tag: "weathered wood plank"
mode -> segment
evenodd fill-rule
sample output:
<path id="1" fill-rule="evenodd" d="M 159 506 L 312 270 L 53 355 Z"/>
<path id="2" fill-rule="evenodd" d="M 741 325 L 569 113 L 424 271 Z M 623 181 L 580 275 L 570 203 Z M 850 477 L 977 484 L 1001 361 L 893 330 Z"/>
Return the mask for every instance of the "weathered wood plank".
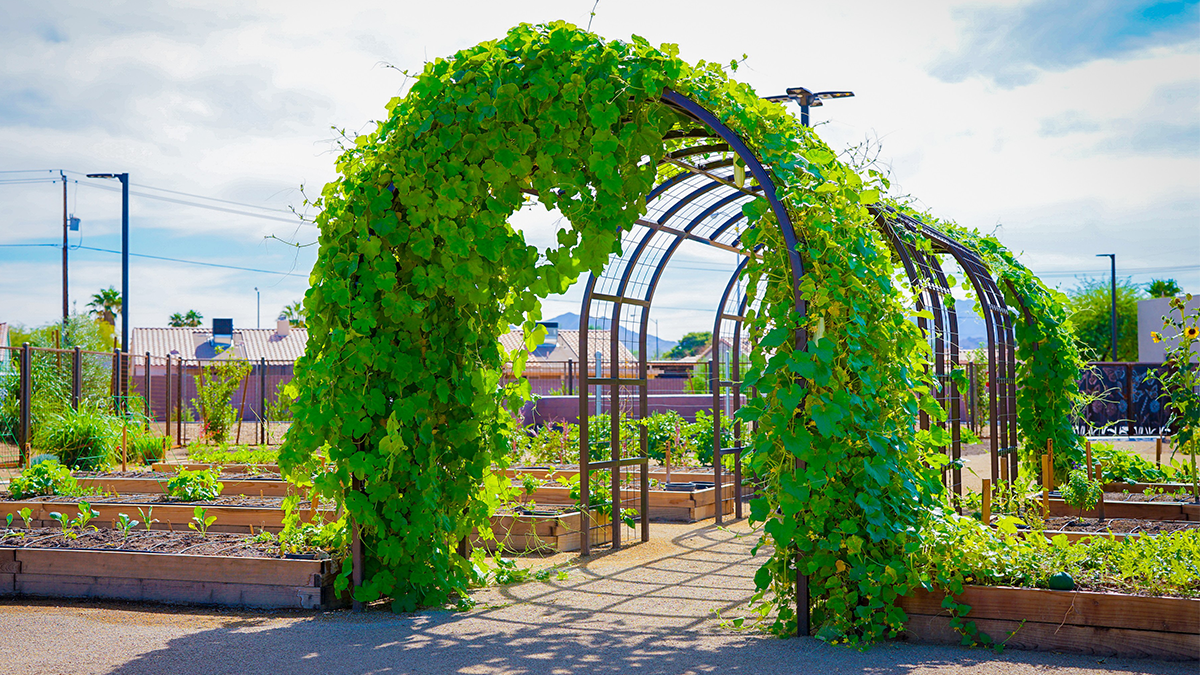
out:
<path id="1" fill-rule="evenodd" d="M 168 479 L 109 477 L 82 477 L 77 480 L 82 487 L 96 489 L 106 493 L 113 492 L 120 494 L 165 494 Z M 305 491 L 281 480 L 222 480 L 223 488 L 222 495 L 240 495 L 272 497 L 287 496 L 291 494 L 305 494 Z"/>
<path id="2" fill-rule="evenodd" d="M 53 549 L 16 549 L 16 560 L 21 563 L 21 576 L 32 574 L 191 581 L 202 582 L 229 582 L 236 579 L 237 583 L 294 586 L 310 586 L 314 575 L 323 573 L 322 561 L 272 559 L 127 552 L 123 551 L 96 551 Z"/>
<path id="3" fill-rule="evenodd" d="M 258 584 L 108 577 L 100 576 L 45 574 L 22 574 L 16 576 L 16 594 L 58 597 L 95 598 L 176 603 L 223 605 L 275 608 L 315 608 L 321 595 L 321 588 L 300 587 L 272 584 Z"/>
<path id="4" fill-rule="evenodd" d="M 1024 620 L 1061 625 L 1074 625 L 1194 634 L 1200 635 L 1200 600 L 1136 596 L 1112 593 L 1078 592 L 1002 587 L 969 586 L 955 599 L 972 607 L 966 619 Z M 947 613 L 940 605 L 945 594 L 917 589 L 901 599 L 899 604 L 906 612 L 923 615 L 943 615 Z"/>
<path id="5" fill-rule="evenodd" d="M 1117 501 L 1105 501 L 1105 514 L 1107 518 L 1129 518 L 1159 520 L 1186 520 L 1182 504 L 1169 502 L 1149 502 Z M 1050 499 L 1050 516 L 1079 516 L 1079 510 L 1066 504 L 1060 499 Z M 1084 511 L 1083 516 L 1090 518 L 1098 517 L 1098 510 L 1094 509 L 1089 511 Z"/>
<path id="6" fill-rule="evenodd" d="M 1104 656 L 1136 657 L 1175 660 L 1200 660 L 1200 635 L 1191 634 L 1083 626 L 1066 624 L 1027 622 L 997 619 L 973 619 L 978 630 L 1009 648 L 1026 650 L 1057 651 Z M 950 627 L 950 617 L 944 616 L 910 615 L 905 634 L 906 638 L 914 641 L 950 644 L 960 644 L 962 635 Z"/>

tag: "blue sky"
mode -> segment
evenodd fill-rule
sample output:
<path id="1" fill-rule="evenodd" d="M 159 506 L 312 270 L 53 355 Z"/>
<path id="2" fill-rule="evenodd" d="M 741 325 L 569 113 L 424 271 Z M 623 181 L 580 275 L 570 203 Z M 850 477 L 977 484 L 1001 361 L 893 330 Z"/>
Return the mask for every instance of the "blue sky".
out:
<path id="1" fill-rule="evenodd" d="M 405 84 L 401 70 L 496 36 L 515 23 L 561 18 L 586 25 L 594 0 L 502 3 L 367 3 L 350 0 L 332 9 L 324 3 L 208 2 L 76 2 L 10 3 L 0 32 L 0 171 L 56 170 L 39 173 L 0 173 L 0 245 L 0 277 L 0 320 L 35 325 L 53 320 L 60 309 L 60 250 L 24 244 L 55 243 L 61 238 L 61 185 L 48 182 L 61 169 L 70 170 L 69 207 L 84 223 L 71 242 L 94 248 L 118 249 L 120 202 L 112 182 L 94 186 L 81 173 L 129 171 L 137 194 L 131 200 L 133 253 L 274 272 L 270 274 L 138 257 L 131 259 L 133 326 L 162 325 L 171 312 L 197 309 L 207 317 L 232 315 L 237 325 L 255 325 L 255 286 L 261 290 L 264 323 L 304 291 L 315 248 L 297 249 L 269 237 L 314 242 L 315 229 L 294 219 L 288 209 L 306 210 L 300 186 L 312 197 L 332 178 L 338 134 L 364 132 Z M 1094 254 L 1117 252 L 1119 273 L 1144 283 L 1154 276 L 1175 277 L 1189 290 L 1200 291 L 1200 3 L 1191 2 L 794 2 L 729 4 L 702 0 L 688 5 L 600 0 L 592 28 L 606 37 L 678 43 L 685 59 L 722 61 L 749 56 L 738 76 L 768 95 L 796 85 L 857 92 L 814 112 L 820 133 L 838 150 L 865 144 L 898 189 L 938 214 L 996 234 L 1050 283 L 1071 286 L 1077 274 L 1105 275 L 1106 263 Z M 733 259 L 694 249 L 665 282 L 654 316 L 665 338 L 711 327 L 711 309 Z M 120 282 L 119 255 L 80 249 L 71 251 L 72 300 L 82 306 L 93 291 Z M 529 211 L 514 219 L 533 242 L 546 245 L 555 226 L 554 215 Z M 546 302 L 545 315 L 578 310 L 578 291 Z M 197 202 L 241 213 L 199 208 Z"/>

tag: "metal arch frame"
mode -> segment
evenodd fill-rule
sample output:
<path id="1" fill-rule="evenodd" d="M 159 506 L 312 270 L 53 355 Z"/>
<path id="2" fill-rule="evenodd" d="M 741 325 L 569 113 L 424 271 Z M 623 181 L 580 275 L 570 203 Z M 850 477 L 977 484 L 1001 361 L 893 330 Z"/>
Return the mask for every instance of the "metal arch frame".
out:
<path id="1" fill-rule="evenodd" d="M 933 329 L 931 333 L 926 317 L 918 317 L 917 324 L 932 344 L 934 378 L 937 385 L 936 399 L 947 413 L 947 420 L 938 424 L 951 433 L 951 443 L 949 449 L 950 459 L 956 463 L 949 473 L 951 490 L 957 495 L 962 495 L 961 468 L 956 465 L 961 458 L 961 436 L 960 393 L 956 384 L 950 377 L 948 364 L 957 364 L 959 335 L 956 309 L 953 303 L 943 302 L 950 292 L 945 274 L 936 256 L 928 255 L 914 243 L 913 238 L 923 235 L 920 231 L 915 231 L 903 220 L 890 220 L 876 213 L 876 224 L 889 241 L 893 250 L 900 259 L 911 284 L 918 292 L 916 310 L 921 311 L 928 307 L 933 319 Z M 923 430 L 931 427 L 927 413 L 921 412 L 918 417 Z M 948 473 L 943 469 L 943 482 Z"/>
<path id="2" fill-rule="evenodd" d="M 644 418 L 647 408 L 647 364 L 646 337 L 653 296 L 663 271 L 684 239 L 706 241 L 692 232 L 696 227 L 727 206 L 756 193 L 709 172 L 708 167 L 683 166 L 688 171 L 665 181 L 650 192 L 648 202 L 696 174 L 708 178 L 707 182 L 670 207 L 670 212 L 656 223 L 638 221 L 651 229 L 624 265 L 619 286 L 614 295 L 596 293 L 597 275 L 589 275 L 581 305 L 579 347 L 581 357 L 585 359 L 590 349 L 589 330 L 592 301 L 611 302 L 609 324 L 611 356 L 619 353 L 622 307 L 629 305 L 642 308 L 638 356 L 638 377 L 622 378 L 617 358 L 610 358 L 610 377 L 592 378 L 585 366 L 580 373 L 580 500 L 582 511 L 581 555 L 589 555 L 591 541 L 589 472 L 609 468 L 612 472 L 610 523 L 613 547 L 620 547 L 620 468 L 640 464 L 642 503 L 641 539 L 648 541 L 648 458 L 646 454 L 647 436 L 644 426 L 640 432 L 641 457 L 621 459 L 619 407 L 621 385 L 630 385 L 639 387 L 639 416 Z M 743 161 L 758 187 L 759 196 L 766 199 L 785 242 L 796 310 L 803 316 L 807 308 L 799 287 L 804 268 L 797 247 L 798 240 L 789 215 L 779 197 L 769 172 L 741 138 L 701 105 L 677 92 L 667 89 L 660 100 L 711 133 L 688 131 L 688 137 L 720 139 L 727 148 L 715 143 L 702 152 L 733 152 Z M 610 461 L 591 462 L 588 438 L 588 393 L 591 385 L 608 386 L 610 402 Z M 652 240 L 659 233 L 674 235 L 674 239 L 663 253 L 643 298 L 625 297 L 632 274 Z M 688 225 L 680 229 L 664 227 L 666 221 L 698 198 L 722 188 L 732 191 L 691 219 Z M 798 632 L 808 633 L 808 601 L 807 578 L 797 568 Z M 739 214 L 727 219 L 707 240 L 709 244 L 737 251 L 737 246 L 719 244 L 715 239 L 746 217 Z M 794 336 L 794 348 L 806 349 L 805 330 L 797 330 Z M 710 167 L 715 169 L 729 164 L 718 162 Z"/>
<path id="3" fill-rule="evenodd" d="M 734 446 L 726 449 L 722 447 L 721 421 L 723 412 L 720 403 L 723 388 L 729 388 L 732 401 L 730 416 L 734 415 L 741 406 L 742 398 L 740 365 L 742 330 L 749 295 L 742 295 L 733 314 L 728 312 L 730 298 L 749 262 L 748 256 L 741 261 L 731 276 L 723 293 L 715 315 L 710 356 L 710 388 L 713 399 L 713 460 L 715 523 L 722 524 L 724 516 L 724 488 L 722 458 L 724 454 L 733 454 L 733 485 L 734 519 L 743 518 L 741 456 L 744 449 L 742 442 L 742 421 L 734 421 Z M 721 365 L 720 352 L 723 325 L 727 320 L 733 323 L 729 381 L 720 380 Z"/>

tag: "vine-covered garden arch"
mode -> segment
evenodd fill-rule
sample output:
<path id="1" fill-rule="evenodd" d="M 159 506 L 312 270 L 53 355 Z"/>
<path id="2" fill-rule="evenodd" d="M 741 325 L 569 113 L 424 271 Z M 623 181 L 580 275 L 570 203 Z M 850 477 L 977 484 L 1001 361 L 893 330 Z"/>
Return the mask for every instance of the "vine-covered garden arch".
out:
<path id="1" fill-rule="evenodd" d="M 639 253 L 667 251 L 653 237 L 698 238 L 744 251 L 744 301 L 729 315 L 755 346 L 741 389 L 757 391 L 736 416 L 757 429 L 744 443 L 752 470 L 767 480 L 766 498 L 752 501 L 751 512 L 775 553 L 756 578 L 778 631 L 807 626 L 807 610 L 797 614 L 789 603 L 798 582 L 811 584 L 816 621 L 835 633 L 877 638 L 901 624 L 895 598 L 920 582 L 906 561 L 917 546 L 921 520 L 941 502 L 942 474 L 929 466 L 942 437 L 913 425 L 920 413 L 942 421 L 926 335 L 910 320 L 906 294 L 896 287 L 886 228 L 875 228 L 886 180 L 872 171 L 864 178 L 845 165 L 813 132 L 711 63 L 686 64 L 670 44 L 656 49 L 643 40 L 608 41 L 564 23 L 516 27 L 502 38 L 429 63 L 404 96 L 389 103 L 389 116 L 338 159 L 340 178 L 321 193 L 320 251 L 305 299 L 311 341 L 297 368 L 295 420 L 279 459 L 286 475 L 341 503 L 364 556 L 353 594 L 361 601 L 389 597 L 398 610 L 464 597 L 472 578 L 471 563 L 457 552 L 457 543 L 487 522 L 506 464 L 511 415 L 529 395 L 528 382 L 499 385 L 506 361 L 519 376 L 528 352 L 503 353 L 497 338 L 513 324 L 524 326 L 529 349 L 538 343 L 539 301 L 590 272 L 589 301 L 642 311 L 655 281 L 635 278 L 626 266 L 610 289 L 597 280 L 610 256 L 626 257 L 621 236 L 640 222 L 651 231 Z M 553 249 L 537 250 L 506 222 L 530 192 L 570 220 Z M 646 218 L 655 198 L 698 178 L 711 184 L 686 188 L 720 202 L 705 217 L 669 231 L 661 218 Z M 625 383 L 616 369 L 607 382 L 614 398 Z"/>

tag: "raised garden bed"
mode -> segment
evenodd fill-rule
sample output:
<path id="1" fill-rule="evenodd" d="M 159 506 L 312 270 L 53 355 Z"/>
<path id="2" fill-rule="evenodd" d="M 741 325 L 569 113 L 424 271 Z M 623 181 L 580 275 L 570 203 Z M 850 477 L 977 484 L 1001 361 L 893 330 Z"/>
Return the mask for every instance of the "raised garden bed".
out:
<path id="1" fill-rule="evenodd" d="M 1066 534 L 1071 541 L 1092 536 L 1104 536 L 1114 538 L 1124 538 L 1128 536 L 1155 535 L 1190 529 L 1200 529 L 1200 521 L 1156 520 L 1145 520 L 1122 518 L 1107 518 L 1103 521 L 1094 518 L 1082 519 L 1066 516 L 1059 516 L 1048 519 L 1045 524 L 1045 535 L 1050 536 L 1057 534 Z"/>
<path id="2" fill-rule="evenodd" d="M 256 533 L 263 531 L 280 532 L 283 519 L 282 498 L 235 496 L 223 497 L 207 502 L 189 502 L 171 501 L 160 495 L 127 495 L 120 497 L 41 497 L 24 500 L 0 500 L 0 520 L 12 513 L 15 523 L 23 523 L 19 511 L 25 507 L 31 510 L 31 527 L 57 527 L 58 523 L 49 515 L 55 511 L 69 517 L 75 517 L 80 500 L 89 502 L 92 508 L 100 514 L 90 524 L 103 528 L 114 528 L 121 513 L 139 520 L 144 520 L 142 512 L 150 513 L 158 522 L 151 525 L 155 529 L 187 531 L 197 506 L 206 508 L 206 516 L 214 516 L 218 519 L 208 529 L 213 532 Z M 333 508 L 318 508 L 317 515 L 328 522 L 337 519 Z M 311 517 L 311 508 L 303 502 L 297 508 L 301 521 L 308 521 Z"/>
<path id="3" fill-rule="evenodd" d="M 1165 520 L 1200 521 L 1200 505 L 1190 501 L 1180 502 L 1166 495 L 1158 495 L 1151 497 L 1135 494 L 1105 493 L 1104 512 L 1107 519 L 1124 518 L 1147 520 Z M 1049 512 L 1051 516 L 1079 516 L 1079 510 L 1066 504 L 1062 499 L 1051 497 L 1049 501 Z M 1083 511 L 1082 516 L 1086 518 L 1099 518 L 1099 508 Z"/>
<path id="4" fill-rule="evenodd" d="M 649 518 L 653 521 L 684 522 L 693 522 L 715 517 L 716 489 L 711 487 L 697 489 L 679 490 L 653 489 L 649 491 Z M 559 505 L 570 505 L 577 501 L 571 497 L 571 489 L 557 484 L 547 484 L 538 487 L 532 494 L 523 495 L 520 499 L 538 504 Z M 732 486 L 726 486 L 723 491 L 724 501 L 724 514 L 728 515 L 734 513 L 733 491 Z"/>
<path id="5" fill-rule="evenodd" d="M 232 474 L 255 473 L 279 475 L 280 471 L 278 466 L 274 464 L 231 464 L 172 462 L 156 462 L 151 465 L 151 470 L 158 472 L 175 472 L 181 467 L 188 470 L 206 470 L 212 468 L 219 468 L 223 474 Z"/>
<path id="6" fill-rule="evenodd" d="M 471 546 L 493 551 L 555 553 L 575 551 L 581 549 L 582 513 L 572 508 L 557 508 L 539 505 L 533 512 L 514 510 L 508 513 L 499 513 L 491 516 L 491 525 L 495 538 L 490 540 L 480 538 L 477 531 L 472 535 Z M 592 511 L 588 514 L 593 528 L 597 528 L 592 535 L 592 544 L 601 544 L 611 542 L 610 518 Z"/>
<path id="7" fill-rule="evenodd" d="M 0 596 L 20 595 L 65 598 L 121 599 L 134 601 L 281 608 L 329 609 L 344 604 L 332 588 L 337 569 L 332 559 L 287 559 L 254 546 L 248 537 L 212 534 L 203 538 L 193 534 L 150 532 L 117 543 L 110 532 L 86 532 L 73 541 L 49 530 L 28 530 L 20 541 L 10 537 L 0 542 Z M 155 550 L 118 550 L 121 546 L 142 548 L 159 547 L 174 551 L 235 549 L 229 555 L 203 555 Z"/>
<path id="8" fill-rule="evenodd" d="M 149 472 L 123 472 L 118 474 L 104 473 L 76 473 L 80 487 L 105 493 L 130 494 L 162 494 L 166 492 L 167 482 L 176 475 L 175 472 L 151 471 Z M 278 478 L 263 478 L 247 474 L 235 474 L 228 476 L 222 474 L 221 480 L 223 486 L 222 495 L 241 495 L 267 497 L 280 497 L 292 494 L 304 494 L 304 491 Z"/>
<path id="9" fill-rule="evenodd" d="M 1064 591 L 1003 587 L 968 586 L 954 600 L 972 607 L 964 619 L 975 622 L 977 629 L 1008 648 L 1069 652 L 1109 656 L 1142 657 L 1178 660 L 1200 660 L 1200 600 L 1079 591 Z M 906 638 L 914 641 L 959 644 L 964 636 L 951 627 L 949 612 L 942 607 L 943 593 L 917 590 L 901 598 L 898 604 L 909 616 L 904 630 Z"/>

